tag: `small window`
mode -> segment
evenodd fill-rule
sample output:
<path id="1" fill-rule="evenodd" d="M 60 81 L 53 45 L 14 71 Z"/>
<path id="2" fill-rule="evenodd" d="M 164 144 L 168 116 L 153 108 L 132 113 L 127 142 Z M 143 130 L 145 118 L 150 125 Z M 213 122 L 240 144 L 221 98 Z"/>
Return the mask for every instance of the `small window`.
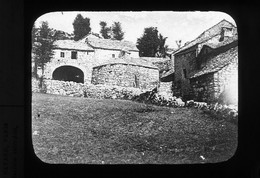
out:
<path id="1" fill-rule="evenodd" d="M 115 58 L 115 54 L 112 54 L 112 58 Z"/>
<path id="2" fill-rule="evenodd" d="M 76 51 L 72 51 L 71 54 L 71 59 L 77 59 L 77 52 Z"/>
<path id="3" fill-rule="evenodd" d="M 61 52 L 60 55 L 60 57 L 64 58 L 65 56 L 64 52 Z"/>
<path id="4" fill-rule="evenodd" d="M 187 78 L 187 74 L 186 69 L 183 69 L 183 74 L 184 78 Z"/>

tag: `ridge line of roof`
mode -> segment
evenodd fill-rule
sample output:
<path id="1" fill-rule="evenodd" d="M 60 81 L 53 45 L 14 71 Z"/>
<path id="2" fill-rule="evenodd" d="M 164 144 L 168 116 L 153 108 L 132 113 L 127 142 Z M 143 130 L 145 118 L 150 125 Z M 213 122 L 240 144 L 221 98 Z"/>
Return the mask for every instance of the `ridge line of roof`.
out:
<path id="1" fill-rule="evenodd" d="M 201 34 L 203 34 L 207 31 L 208 31 L 213 28 L 220 24 L 221 23 L 225 21 L 232 25 L 233 27 L 238 28 L 236 27 L 230 22 L 225 19 L 222 19 L 221 21 L 216 24 L 205 30 L 199 35 L 194 39 L 184 46 L 180 48 L 175 51 L 175 54 L 177 54 L 182 51 L 182 49 L 186 46 L 187 46 L 191 43 L 195 41 L 197 39 L 203 35 Z M 217 35 L 217 34 L 209 38 L 210 39 Z M 193 46 L 199 43 L 200 43 L 202 42 L 197 42 L 197 43 L 193 45 Z M 191 47 L 187 48 L 188 49 Z M 204 41 L 206 41 L 205 39 Z M 186 50 L 185 48 L 184 50 Z"/>

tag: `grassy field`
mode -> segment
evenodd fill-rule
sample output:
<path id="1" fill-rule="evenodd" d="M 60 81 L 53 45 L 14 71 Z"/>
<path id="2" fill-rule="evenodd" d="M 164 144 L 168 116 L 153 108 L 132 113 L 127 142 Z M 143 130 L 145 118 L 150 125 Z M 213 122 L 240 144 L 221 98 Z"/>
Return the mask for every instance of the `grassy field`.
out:
<path id="1" fill-rule="evenodd" d="M 216 120 L 196 109 L 186 108 L 171 108 L 148 105 L 131 101 L 117 100 L 103 100 L 84 98 L 77 98 L 71 97 L 45 94 L 33 93 L 32 98 L 32 135 L 33 145 L 36 155 L 43 161 L 49 163 L 66 163 L 70 164 L 77 163 L 102 164 L 143 164 L 147 163 L 154 164 L 212 163 L 224 161 L 232 157 L 235 152 L 237 144 L 237 126 L 223 120 Z"/>

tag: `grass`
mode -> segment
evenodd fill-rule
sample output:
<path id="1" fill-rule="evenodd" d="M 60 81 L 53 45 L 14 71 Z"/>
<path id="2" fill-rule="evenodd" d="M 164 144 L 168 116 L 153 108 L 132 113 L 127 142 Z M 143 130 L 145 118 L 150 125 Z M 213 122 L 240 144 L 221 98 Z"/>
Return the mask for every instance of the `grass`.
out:
<path id="1" fill-rule="evenodd" d="M 237 144 L 237 126 L 224 120 L 217 120 L 212 118 L 201 111 L 196 109 L 186 108 L 168 108 L 121 100 L 78 98 L 63 96 L 45 94 L 33 93 L 32 100 L 32 133 L 38 132 L 32 135 L 34 149 L 37 156 L 43 161 L 49 163 L 66 163 L 71 164 L 75 163 L 100 164 L 141 164 L 145 163 L 156 164 L 209 163 L 220 162 L 231 158 L 235 152 Z"/>

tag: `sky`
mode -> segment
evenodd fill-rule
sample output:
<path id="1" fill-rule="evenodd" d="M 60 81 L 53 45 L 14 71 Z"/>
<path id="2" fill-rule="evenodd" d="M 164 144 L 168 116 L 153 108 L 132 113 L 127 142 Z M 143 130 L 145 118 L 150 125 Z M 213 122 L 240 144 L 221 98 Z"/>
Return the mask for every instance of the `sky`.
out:
<path id="1" fill-rule="evenodd" d="M 49 27 L 53 28 L 57 30 L 61 30 L 69 33 L 73 33 L 73 26 L 72 24 L 77 14 L 81 14 L 84 18 L 86 17 L 90 18 L 90 23 L 91 31 L 95 33 L 99 33 L 100 29 L 99 21 L 106 21 L 108 26 L 111 26 L 113 22 L 120 22 L 122 27 L 123 32 L 125 32 L 124 39 L 136 43 L 137 39 L 142 36 L 145 28 L 150 27 L 157 27 L 158 31 L 164 36 L 162 37 L 168 37 L 165 44 L 172 48 L 177 48 L 176 40 L 182 40 L 182 45 L 186 42 L 194 39 L 200 35 L 204 31 L 216 24 L 222 20 L 225 19 L 230 22 L 236 26 L 234 19 L 229 15 L 225 13 L 221 12 L 213 11 L 206 11 L 202 12 L 198 11 L 176 12 L 172 11 L 141 11 L 137 12 L 125 11 L 98 12 L 72 11 L 65 11 L 61 12 L 52 12 L 44 14 L 34 21 L 37 28 L 43 20 L 49 22 Z"/>

